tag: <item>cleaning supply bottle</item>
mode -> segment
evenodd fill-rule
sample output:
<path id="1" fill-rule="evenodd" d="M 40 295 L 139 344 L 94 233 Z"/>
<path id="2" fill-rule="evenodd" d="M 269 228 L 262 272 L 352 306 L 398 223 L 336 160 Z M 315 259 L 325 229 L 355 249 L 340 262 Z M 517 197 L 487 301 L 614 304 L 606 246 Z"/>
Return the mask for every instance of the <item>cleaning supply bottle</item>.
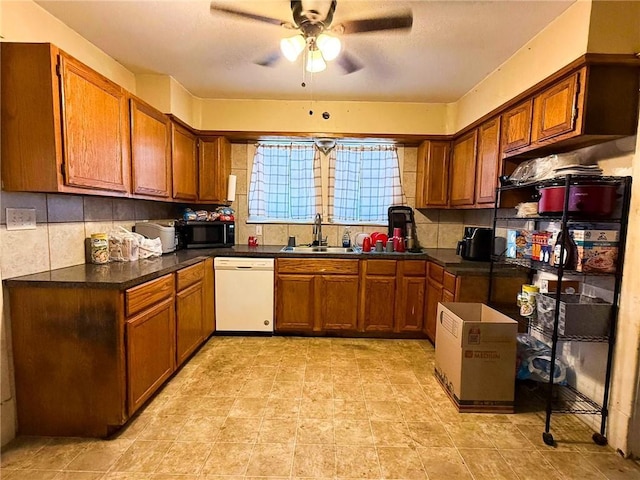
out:
<path id="1" fill-rule="evenodd" d="M 342 238 L 342 247 L 347 248 L 351 246 L 350 232 L 350 228 L 348 225 L 344 230 Z"/>

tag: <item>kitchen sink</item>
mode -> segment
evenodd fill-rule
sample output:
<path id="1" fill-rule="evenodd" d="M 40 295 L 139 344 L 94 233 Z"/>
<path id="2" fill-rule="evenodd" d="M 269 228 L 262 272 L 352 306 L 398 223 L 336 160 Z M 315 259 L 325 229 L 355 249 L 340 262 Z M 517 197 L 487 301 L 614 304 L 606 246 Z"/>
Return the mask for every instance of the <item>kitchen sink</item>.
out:
<path id="1" fill-rule="evenodd" d="M 314 246 L 300 246 L 290 247 L 286 246 L 281 249 L 281 252 L 290 253 L 296 253 L 319 254 L 323 253 L 332 254 L 341 254 L 356 253 L 352 247 Z"/>

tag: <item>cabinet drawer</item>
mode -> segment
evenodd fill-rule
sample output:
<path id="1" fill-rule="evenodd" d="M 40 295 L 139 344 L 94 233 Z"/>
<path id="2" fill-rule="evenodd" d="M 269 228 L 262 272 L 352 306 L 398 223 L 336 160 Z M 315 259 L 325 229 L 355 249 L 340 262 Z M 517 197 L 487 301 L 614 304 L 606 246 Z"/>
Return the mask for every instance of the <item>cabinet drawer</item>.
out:
<path id="1" fill-rule="evenodd" d="M 343 259 L 311 260 L 291 259 L 277 259 L 277 273 L 300 273 L 323 274 L 346 274 L 357 275 L 359 272 L 359 260 Z"/>
<path id="2" fill-rule="evenodd" d="M 177 279 L 177 291 L 180 291 L 189 286 L 197 282 L 202 280 L 204 277 L 204 262 L 201 262 L 192 266 L 179 270 L 176 275 Z"/>
<path id="3" fill-rule="evenodd" d="M 445 290 L 447 290 L 452 293 L 455 293 L 456 289 L 456 276 L 450 273 L 445 271 L 443 275 L 443 286 Z"/>
<path id="4" fill-rule="evenodd" d="M 365 260 L 366 275 L 396 276 L 396 260 Z"/>
<path id="5" fill-rule="evenodd" d="M 162 300 L 171 296 L 174 291 L 174 279 L 173 274 L 169 274 L 157 279 L 129 289 L 125 291 L 126 316 L 129 317 Z"/>
<path id="6" fill-rule="evenodd" d="M 424 277 L 426 274 L 426 261 L 420 260 L 403 260 L 403 276 L 420 276 Z"/>
<path id="7" fill-rule="evenodd" d="M 430 262 L 428 266 L 428 276 L 435 281 L 440 284 L 442 284 L 443 280 L 444 268 L 434 263 Z"/>

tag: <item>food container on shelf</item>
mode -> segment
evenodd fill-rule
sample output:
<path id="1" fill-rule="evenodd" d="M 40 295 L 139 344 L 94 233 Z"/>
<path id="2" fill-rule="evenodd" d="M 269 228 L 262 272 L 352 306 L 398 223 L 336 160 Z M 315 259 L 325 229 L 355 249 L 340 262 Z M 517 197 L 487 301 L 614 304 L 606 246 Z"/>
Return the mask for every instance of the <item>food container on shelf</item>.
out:
<path id="1" fill-rule="evenodd" d="M 610 315 L 612 304 L 600 298 L 576 294 L 561 294 L 558 322 L 558 334 L 570 336 L 591 336 L 600 337 L 608 335 Z M 539 293 L 536 299 L 539 326 L 545 331 L 551 333 L 553 329 L 557 295 L 553 293 Z"/>

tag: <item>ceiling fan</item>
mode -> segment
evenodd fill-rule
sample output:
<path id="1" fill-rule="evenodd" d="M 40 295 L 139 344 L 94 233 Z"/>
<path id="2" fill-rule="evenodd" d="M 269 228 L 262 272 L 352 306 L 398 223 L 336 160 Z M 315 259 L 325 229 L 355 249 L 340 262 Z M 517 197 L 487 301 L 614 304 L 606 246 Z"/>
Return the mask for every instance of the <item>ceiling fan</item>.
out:
<path id="1" fill-rule="evenodd" d="M 337 4 L 336 0 L 325 1 L 319 0 L 291 0 L 292 22 L 286 21 L 238 10 L 214 2 L 209 6 L 212 13 L 219 12 L 279 26 L 292 30 L 299 30 L 297 34 L 291 37 L 281 39 L 280 50 L 255 63 L 265 66 L 273 66 L 282 55 L 293 62 L 303 53 L 306 70 L 314 73 L 326 69 L 326 61 L 335 60 L 347 75 L 363 68 L 361 63 L 342 49 L 340 40 L 335 35 L 346 35 L 391 30 L 411 30 L 413 19 L 411 12 L 376 18 L 368 18 L 332 24 Z"/>

